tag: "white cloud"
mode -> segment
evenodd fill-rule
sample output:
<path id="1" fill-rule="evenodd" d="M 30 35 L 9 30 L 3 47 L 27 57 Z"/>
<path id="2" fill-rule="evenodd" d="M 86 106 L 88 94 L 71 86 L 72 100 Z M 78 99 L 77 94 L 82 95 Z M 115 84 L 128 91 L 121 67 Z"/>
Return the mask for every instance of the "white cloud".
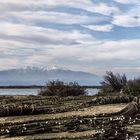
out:
<path id="1" fill-rule="evenodd" d="M 77 0 L 73 1 L 67 0 L 49 0 L 49 1 L 48 5 L 53 6 L 57 6 L 61 5 L 69 7 L 78 8 L 89 11 L 95 13 L 93 12 L 99 13 L 105 15 L 107 15 L 119 13 L 121 12 L 119 8 L 114 6 L 110 6 L 105 3 L 94 4 L 94 3 L 90 1 L 92 0 Z"/>
<path id="2" fill-rule="evenodd" d="M 88 46 L 87 48 L 85 43 L 85 48 L 81 46 L 82 47 L 78 47 L 79 51 L 78 53 L 80 54 L 78 58 L 79 58 L 80 61 L 89 62 L 90 62 L 98 60 L 104 61 L 107 60 L 116 60 L 116 59 L 129 61 L 130 60 L 139 60 L 140 58 L 139 54 L 140 50 L 140 40 L 139 39 L 135 40 L 128 40 L 110 41 L 104 41 L 103 43 L 95 45 L 97 43 L 89 45 Z M 78 54 L 77 55 L 78 57 Z"/>
<path id="3" fill-rule="evenodd" d="M 93 37 L 91 35 L 87 34 L 80 33 L 80 32 L 76 30 L 68 31 L 63 31 L 55 29 L 46 28 L 34 26 L 10 23 L 2 22 L 4 23 L 0 23 L 0 34 L 4 36 L 4 35 L 8 35 L 4 37 L 6 38 L 4 39 L 8 39 L 10 35 L 12 37 L 14 37 L 11 39 L 15 40 L 13 39 L 17 40 L 20 36 L 21 37 L 26 41 L 31 41 L 32 44 L 35 40 L 33 38 L 37 37 L 38 39 L 38 41 L 43 38 L 45 39 L 45 38 L 49 40 L 58 41 L 62 41 L 62 43 L 68 41 L 72 41 L 79 42 L 80 40 L 85 41 L 87 41 L 92 38 L 93 40 Z M 42 39 L 41 41 L 43 41 Z"/>
<path id="4" fill-rule="evenodd" d="M 113 29 L 113 25 L 109 24 L 105 25 L 81 25 L 84 27 L 88 29 L 96 31 L 109 32 Z"/>
<path id="5" fill-rule="evenodd" d="M 128 73 L 131 72 L 136 73 L 140 72 L 140 67 L 115 67 L 111 69 L 116 72 L 122 72 L 120 73 L 124 72 Z"/>
<path id="6" fill-rule="evenodd" d="M 5 0 L 0 2 L 0 13 L 1 11 L 0 20 L 0 53 L 1 51 L 0 60 L 0 68 L 21 67 L 29 65 L 40 66 L 56 63 L 74 68 L 77 70 L 81 70 L 84 65 L 89 63 L 90 66 L 82 69 L 92 71 L 101 72 L 98 62 L 104 63 L 107 62 L 115 62 L 109 67 L 113 67 L 113 65 L 117 64 L 116 60 L 118 59 L 123 61 L 127 61 L 128 63 L 123 66 L 127 68 L 129 64 L 129 61 L 136 61 L 140 60 L 139 51 L 140 53 L 140 39 L 136 39 L 124 40 L 122 39 L 114 41 L 110 38 L 111 34 L 114 38 L 113 29 L 114 28 L 118 29 L 114 25 L 125 27 L 136 27 L 140 26 L 140 18 L 139 14 L 140 12 L 140 8 L 137 0 L 129 1 L 131 0 L 113 0 L 119 2 L 123 4 L 132 4 L 130 9 L 124 10 L 124 13 L 122 13 L 122 6 L 120 7 L 116 4 L 108 2 L 104 3 L 102 1 L 95 3 L 90 0 L 31 0 L 27 1 L 13 0 Z M 99 34 L 102 36 L 102 32 L 108 32 L 109 37 L 104 35 L 103 37 L 109 40 L 96 39 L 94 35 Z M 77 8 L 73 11 L 77 14 L 72 13 L 71 8 Z M 100 31 L 97 33 L 93 32 L 95 31 Z M 92 30 L 90 33 L 88 29 Z M 97 64 L 95 67 L 93 63 Z M 128 70 L 133 71 L 132 68 Z M 41 25 L 44 24 L 44 27 Z"/>
<path id="7" fill-rule="evenodd" d="M 114 6 L 110 6 L 104 3 L 100 3 L 100 4 L 94 7 L 94 11 L 92 12 L 96 11 L 95 12 L 105 15 L 118 14 L 122 13 L 120 9 L 119 8 Z"/>
<path id="8" fill-rule="evenodd" d="M 0 68 L 3 69 L 8 69 L 16 67 L 15 68 L 20 64 L 20 61 L 19 63 L 17 59 L 3 58 L 1 58 L 0 61 Z"/>
<path id="9" fill-rule="evenodd" d="M 127 10 L 122 14 L 114 15 L 113 18 L 112 23 L 119 26 L 126 27 L 136 27 L 140 26 L 140 14 L 139 16 L 140 10 L 140 1 L 138 0 L 138 1 L 136 0 L 132 1 L 129 0 L 125 1 L 121 1 L 127 4 L 127 2 L 131 4 L 131 8 L 130 8 Z"/>
<path id="10" fill-rule="evenodd" d="M 76 15 L 68 13 L 55 12 L 51 11 L 39 11 L 35 12 L 31 11 L 28 11 L 24 12 L 16 13 L 18 12 L 12 12 L 8 14 L 4 15 L 1 15 L 1 17 L 5 18 L 5 16 L 9 17 L 9 18 L 13 17 L 11 18 L 16 18 L 20 21 L 24 21 L 25 23 L 29 23 L 33 24 L 40 21 L 45 22 L 47 22 L 56 23 L 69 25 L 74 24 L 87 24 L 98 23 L 104 21 L 108 21 L 109 19 L 108 17 L 94 16 L 80 15 Z"/>
<path id="11" fill-rule="evenodd" d="M 131 16 L 136 16 L 140 17 L 140 13 L 139 15 L 140 11 L 140 4 L 133 6 L 133 8 L 132 8 L 127 12 L 129 13 L 125 13 Z"/>
<path id="12" fill-rule="evenodd" d="M 71 59 L 76 59 L 77 62 L 90 62 L 100 60 L 102 61 L 107 60 L 119 59 L 126 60 L 136 60 L 140 59 L 139 53 L 140 51 L 140 40 L 138 39 L 126 40 L 112 41 L 106 40 L 103 41 L 97 40 L 93 37 L 91 35 L 82 33 L 75 30 L 71 31 L 60 31 L 60 30 L 38 27 L 31 26 L 29 25 L 25 25 L 5 23 L 0 23 L 1 28 L 0 29 L 0 36 L 3 36 L 0 40 L 1 48 L 0 47 L 1 54 L 6 55 L 12 56 L 14 58 L 18 60 L 19 58 L 23 56 L 25 58 L 25 62 L 29 61 L 30 63 L 31 64 L 39 63 L 43 64 L 45 59 L 44 60 L 45 57 L 47 62 L 51 63 L 52 59 L 53 60 L 65 59 L 63 60 Z M 48 40 L 44 43 L 43 44 L 41 40 L 40 43 L 36 43 L 34 39 L 37 36 L 38 41 L 39 40 L 44 37 L 44 40 Z M 17 40 L 18 37 L 23 38 L 23 40 Z M 67 44 L 66 46 L 65 42 L 71 42 L 71 44 Z M 54 44 L 54 42 L 58 42 L 59 40 L 59 45 L 58 43 Z M 8 37 L 11 36 L 11 38 Z M 51 42 L 49 43 L 46 42 Z"/>
<path id="13" fill-rule="evenodd" d="M 1 49 L 0 47 L 1 55 L 0 68 L 6 68 L 13 67 L 18 66 L 16 67 L 21 67 L 29 65 L 36 66 L 42 66 L 55 63 L 57 61 L 61 61 L 61 65 L 63 65 L 63 61 L 68 61 L 70 60 L 72 64 L 70 65 L 74 68 L 81 68 L 81 63 L 83 64 L 88 63 L 92 64 L 92 62 L 100 61 L 101 62 L 110 61 L 114 61 L 114 66 L 117 62 L 116 59 L 128 61 L 139 60 L 140 60 L 139 51 L 140 53 L 140 41 L 139 39 L 129 40 L 124 40 L 114 41 L 104 40 L 104 42 L 95 39 L 91 37 L 82 36 L 81 34 L 76 34 L 74 38 L 72 37 L 70 38 L 74 39 L 76 36 L 77 40 L 80 40 L 79 44 L 66 45 L 62 42 L 61 44 L 41 44 L 41 47 L 39 44 L 26 42 L 10 40 L 6 41 L 2 39 L 0 39 Z M 72 34 L 65 34 L 65 39 L 62 35 L 62 39 L 65 41 L 69 40 L 69 36 L 72 36 Z M 50 36 L 55 40 L 58 33 L 54 32 L 54 34 Z M 96 69 L 92 67 L 94 66 L 89 66 L 88 69 L 96 71 Z M 64 65 L 65 67 L 69 66 L 69 63 L 68 63 Z M 124 67 L 128 66 L 124 64 Z M 6 66 L 5 63 L 9 65 Z M 1 56 L 3 55 L 6 57 Z M 87 69 L 84 69 L 85 70 L 87 71 Z"/>
<path id="14" fill-rule="evenodd" d="M 140 4 L 140 1 L 138 0 L 114 0 L 112 1 L 118 2 L 124 4 Z"/>
<path id="15" fill-rule="evenodd" d="M 140 26 L 140 17 L 135 17 L 127 15 L 122 15 L 118 16 L 114 16 L 114 18 L 112 22 L 114 24 L 119 26 L 128 27 L 135 27 Z"/>
<path id="16" fill-rule="evenodd" d="M 12 0 L 14 1 L 8 0 L 3 1 L 5 2 L 0 2 L 1 4 L 5 4 L 6 3 L 8 7 L 9 8 L 5 7 L 5 11 L 6 9 L 8 12 L 8 8 L 12 10 L 14 10 L 13 6 L 15 6 L 15 8 L 16 10 L 18 6 L 23 6 L 24 8 L 22 9 L 25 9 L 25 6 L 28 10 L 29 8 L 31 9 L 44 8 L 44 6 L 51 8 L 62 7 L 68 7 L 80 9 L 95 13 L 99 13 L 104 15 L 108 15 L 120 13 L 121 12 L 119 8 L 114 6 L 111 6 L 105 3 L 94 4 L 91 0 L 76 0 L 72 1 L 68 0 L 38 0 L 40 1 L 35 0 L 31 0 L 27 2 L 26 1 L 22 1 Z M 13 5 L 14 4 L 16 5 Z M 4 11 L 4 8 L 3 9 Z"/>

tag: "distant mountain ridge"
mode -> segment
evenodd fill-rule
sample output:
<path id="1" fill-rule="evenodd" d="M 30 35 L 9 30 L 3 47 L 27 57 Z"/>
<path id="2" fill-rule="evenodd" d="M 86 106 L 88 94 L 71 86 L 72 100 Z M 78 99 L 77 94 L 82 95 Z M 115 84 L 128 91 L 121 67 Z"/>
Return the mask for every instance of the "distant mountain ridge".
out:
<path id="1" fill-rule="evenodd" d="M 47 68 L 29 67 L 17 69 L 13 69 L 3 70 L 0 71 L 0 86 L 9 85 L 44 85 L 47 81 L 51 80 L 55 80 L 57 79 L 62 80 L 65 82 L 70 82 L 77 81 L 79 84 L 84 85 L 99 85 L 99 83 L 101 79 L 100 77 L 94 74 L 80 71 L 76 71 L 60 68 L 55 66 L 51 68 Z"/>

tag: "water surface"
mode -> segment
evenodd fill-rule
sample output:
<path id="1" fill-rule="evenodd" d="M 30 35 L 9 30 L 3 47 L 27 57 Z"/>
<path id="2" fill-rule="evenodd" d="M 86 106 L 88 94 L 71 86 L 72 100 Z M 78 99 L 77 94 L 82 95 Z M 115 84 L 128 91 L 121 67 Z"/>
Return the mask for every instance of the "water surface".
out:
<path id="1" fill-rule="evenodd" d="M 30 88 L 26 89 L 0 89 L 0 95 L 37 95 L 39 90 L 39 88 L 37 89 L 31 89 L 33 88 L 29 89 Z M 89 95 L 93 95 L 98 93 L 99 89 L 93 89 L 89 88 L 91 89 L 87 89 L 87 94 Z"/>

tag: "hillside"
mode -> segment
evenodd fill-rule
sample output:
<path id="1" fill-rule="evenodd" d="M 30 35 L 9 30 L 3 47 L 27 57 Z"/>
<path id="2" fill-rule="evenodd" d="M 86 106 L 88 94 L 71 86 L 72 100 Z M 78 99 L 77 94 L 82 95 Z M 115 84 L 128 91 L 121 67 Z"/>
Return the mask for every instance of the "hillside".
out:
<path id="1" fill-rule="evenodd" d="M 47 69 L 35 67 L 26 67 L 28 68 L 14 69 L 4 70 L 0 71 L 0 83 L 1 87 L 3 85 L 44 85 L 47 81 L 51 80 L 55 80 L 57 79 L 62 80 L 66 82 L 77 81 L 79 84 L 84 85 L 99 85 L 99 83 L 101 80 L 102 79 L 98 76 L 94 74 L 89 73 L 80 71 L 66 70 L 67 69 L 53 67 L 52 69 Z"/>

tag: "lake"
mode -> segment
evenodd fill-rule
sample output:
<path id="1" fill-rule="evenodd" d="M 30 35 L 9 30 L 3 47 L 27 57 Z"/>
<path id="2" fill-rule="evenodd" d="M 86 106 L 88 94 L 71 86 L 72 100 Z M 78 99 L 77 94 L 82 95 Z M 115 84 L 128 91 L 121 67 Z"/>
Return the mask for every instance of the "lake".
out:
<path id="1" fill-rule="evenodd" d="M 27 88 L 29 89 L 0 89 L 0 95 L 37 95 L 37 94 L 39 90 L 40 89 L 31 89 Z M 89 88 L 91 89 L 87 89 L 87 94 L 90 95 L 94 95 L 98 93 L 99 89 L 93 89 Z"/>

